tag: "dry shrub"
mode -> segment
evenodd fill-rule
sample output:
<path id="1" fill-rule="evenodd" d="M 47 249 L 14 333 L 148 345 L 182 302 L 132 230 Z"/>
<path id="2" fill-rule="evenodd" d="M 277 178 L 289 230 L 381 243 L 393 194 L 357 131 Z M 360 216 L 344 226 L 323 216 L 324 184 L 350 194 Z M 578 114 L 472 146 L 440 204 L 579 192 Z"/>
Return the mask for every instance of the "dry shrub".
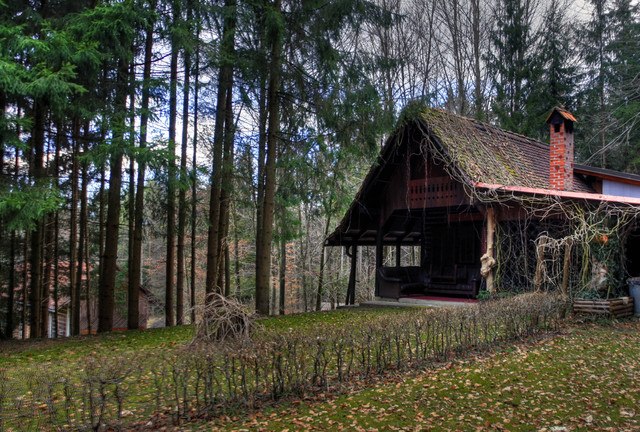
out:
<path id="1" fill-rule="evenodd" d="M 251 322 L 244 313 L 234 322 L 235 311 L 222 320 L 225 330 L 219 326 L 199 327 L 200 339 L 206 343 L 194 343 L 179 349 L 157 353 L 153 358 L 103 358 L 88 362 L 78 384 L 52 373 L 45 379 L 35 380 L 22 408 L 5 403 L 3 409 L 9 427 L 28 419 L 36 430 L 82 429 L 105 430 L 111 428 L 125 428 L 135 422 L 148 423 L 152 411 L 160 421 L 177 423 L 202 415 L 216 415 L 259 406 L 261 402 L 300 396 L 337 387 L 342 384 L 395 371 L 425 367 L 480 349 L 559 328 L 569 307 L 565 299 L 551 294 L 533 293 L 450 309 L 418 309 L 409 313 L 376 316 L 355 320 L 344 326 L 320 325 L 313 329 L 263 330 L 248 339 Z M 0 385 L 0 400 L 10 398 Z M 226 341 L 212 343 L 218 335 L 226 335 Z M 35 413 L 33 406 L 42 408 Z"/>
<path id="2" fill-rule="evenodd" d="M 214 293 L 209 296 L 209 301 L 202 308 L 200 321 L 196 323 L 196 329 L 195 342 L 218 342 L 249 339 L 252 330 L 255 322 L 255 316 L 246 306 L 234 299 L 226 298 L 220 294 Z"/>

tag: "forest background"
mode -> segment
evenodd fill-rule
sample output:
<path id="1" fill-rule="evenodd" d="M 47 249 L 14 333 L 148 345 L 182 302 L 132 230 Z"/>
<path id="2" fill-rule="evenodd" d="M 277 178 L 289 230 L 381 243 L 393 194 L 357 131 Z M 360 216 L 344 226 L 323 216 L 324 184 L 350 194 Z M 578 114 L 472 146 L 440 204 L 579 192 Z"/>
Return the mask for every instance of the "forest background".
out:
<path id="1" fill-rule="evenodd" d="M 97 331 L 111 331 L 115 312 L 127 318 L 127 328 L 139 328 L 139 290 L 150 297 L 153 311 L 149 325 L 178 325 L 195 321 L 197 308 L 214 292 L 246 302 L 263 315 L 334 307 L 345 298 L 349 265 L 340 249 L 323 247 L 325 237 L 337 225 L 384 141 L 408 104 L 438 107 L 546 141 L 545 116 L 553 105 L 562 105 L 578 116 L 576 160 L 592 165 L 640 174 L 640 15 L 638 3 L 627 0 L 303 0 L 120 0 L 48 0 L 34 1 L 0 0 L 0 333 L 3 338 L 56 336 L 57 310 L 62 301 L 69 303 L 71 334 L 80 334 L 82 308 L 97 311 Z M 375 252 L 364 247 L 358 258 L 357 298 L 366 299 L 372 295 Z"/>

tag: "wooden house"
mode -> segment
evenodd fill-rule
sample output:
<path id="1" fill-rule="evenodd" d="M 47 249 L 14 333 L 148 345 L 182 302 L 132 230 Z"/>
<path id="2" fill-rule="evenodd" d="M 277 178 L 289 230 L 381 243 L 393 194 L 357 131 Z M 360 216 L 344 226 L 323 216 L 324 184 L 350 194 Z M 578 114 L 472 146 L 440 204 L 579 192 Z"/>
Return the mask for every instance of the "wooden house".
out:
<path id="1" fill-rule="evenodd" d="M 386 142 L 376 162 L 369 172 L 349 209 L 337 228 L 326 240 L 326 246 L 344 246 L 352 261 L 347 298 L 348 305 L 355 301 L 356 259 L 359 246 L 376 246 L 376 296 L 388 299 L 414 294 L 476 297 L 482 286 L 493 291 L 493 269 L 500 258 L 494 248 L 495 225 L 532 216 L 522 203 L 541 201 L 582 203 L 586 208 L 604 202 L 624 206 L 640 206 L 640 176 L 574 164 L 574 115 L 561 108 L 554 108 L 546 119 L 550 129 L 550 144 L 545 143 L 474 120 L 436 109 L 421 109 L 403 121 Z M 409 265 L 401 262 L 401 249 L 406 247 L 419 250 L 419 258 Z M 395 263 L 384 262 L 389 255 L 395 256 Z M 638 254 L 636 248 L 628 255 Z"/>

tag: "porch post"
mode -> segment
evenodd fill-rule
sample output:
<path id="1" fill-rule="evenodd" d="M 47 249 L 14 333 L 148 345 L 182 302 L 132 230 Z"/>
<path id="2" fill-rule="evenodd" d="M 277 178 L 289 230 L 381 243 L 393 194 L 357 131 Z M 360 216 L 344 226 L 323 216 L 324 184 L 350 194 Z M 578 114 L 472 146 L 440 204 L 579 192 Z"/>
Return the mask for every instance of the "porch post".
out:
<path id="1" fill-rule="evenodd" d="M 400 267 L 401 265 L 401 244 L 399 241 L 396 245 L 396 267 Z"/>
<path id="2" fill-rule="evenodd" d="M 496 263 L 494 256 L 495 255 L 494 248 L 494 238 L 496 222 L 495 208 L 489 207 L 486 212 L 486 252 L 481 258 L 481 275 L 485 278 L 486 284 L 486 288 L 489 293 L 495 293 L 493 266 L 494 267 Z"/>
<path id="3" fill-rule="evenodd" d="M 376 262 L 375 285 L 375 296 L 379 296 L 380 284 L 380 276 L 379 272 L 382 266 L 383 262 L 383 234 L 381 225 L 378 229 L 376 239 Z"/>
<path id="4" fill-rule="evenodd" d="M 349 246 L 346 247 L 346 252 L 347 256 L 351 258 L 350 265 L 350 272 L 348 286 L 347 291 L 347 295 L 345 303 L 347 305 L 351 305 L 355 304 L 355 287 L 356 283 L 357 261 L 357 245 L 351 245 L 351 254 L 349 251 Z"/>

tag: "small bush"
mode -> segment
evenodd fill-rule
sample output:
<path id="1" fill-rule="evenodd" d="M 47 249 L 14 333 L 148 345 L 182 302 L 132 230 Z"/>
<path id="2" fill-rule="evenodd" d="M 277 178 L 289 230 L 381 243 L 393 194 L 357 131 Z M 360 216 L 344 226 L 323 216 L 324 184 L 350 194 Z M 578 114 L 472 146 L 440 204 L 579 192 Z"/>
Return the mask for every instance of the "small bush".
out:
<path id="1" fill-rule="evenodd" d="M 207 303 L 202 309 L 201 318 L 196 324 L 196 329 L 195 342 L 220 342 L 238 340 L 245 340 L 249 338 L 254 325 L 255 317 L 243 304 L 233 299 L 227 298 L 219 294 L 215 293 L 209 295 Z"/>

